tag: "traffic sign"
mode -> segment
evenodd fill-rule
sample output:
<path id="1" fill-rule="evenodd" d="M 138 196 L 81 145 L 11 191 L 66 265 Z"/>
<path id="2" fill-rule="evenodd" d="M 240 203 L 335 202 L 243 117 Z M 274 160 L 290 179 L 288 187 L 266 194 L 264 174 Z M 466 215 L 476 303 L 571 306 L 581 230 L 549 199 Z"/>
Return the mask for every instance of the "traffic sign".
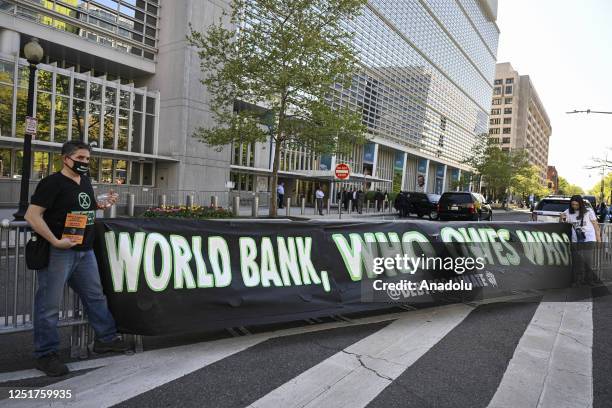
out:
<path id="1" fill-rule="evenodd" d="M 348 180 L 349 178 L 350 172 L 350 168 L 347 164 L 343 163 L 339 163 L 341 164 L 336 165 L 334 174 L 336 179 L 343 180 Z"/>
<path id="2" fill-rule="evenodd" d="M 35 136 L 37 132 L 37 119 L 33 117 L 27 116 L 26 117 L 26 126 L 25 133 L 30 135 Z"/>

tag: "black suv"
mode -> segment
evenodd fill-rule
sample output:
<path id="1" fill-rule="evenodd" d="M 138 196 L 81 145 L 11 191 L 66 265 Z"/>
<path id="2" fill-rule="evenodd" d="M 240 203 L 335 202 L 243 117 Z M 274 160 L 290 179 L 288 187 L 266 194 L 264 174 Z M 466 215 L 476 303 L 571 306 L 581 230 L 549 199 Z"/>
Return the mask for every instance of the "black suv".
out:
<path id="1" fill-rule="evenodd" d="M 395 201 L 395 207 L 400 214 L 400 217 L 406 217 L 411 213 L 416 214 L 418 217 L 422 217 L 426 215 L 432 220 L 436 220 L 438 218 L 437 205 L 440 195 L 420 192 L 400 192 Z"/>
<path id="2" fill-rule="evenodd" d="M 463 220 L 474 221 L 487 220 L 491 221 L 493 212 L 490 206 L 482 195 L 472 192 L 444 192 L 441 197 L 438 204 L 438 215 L 440 220 Z"/>

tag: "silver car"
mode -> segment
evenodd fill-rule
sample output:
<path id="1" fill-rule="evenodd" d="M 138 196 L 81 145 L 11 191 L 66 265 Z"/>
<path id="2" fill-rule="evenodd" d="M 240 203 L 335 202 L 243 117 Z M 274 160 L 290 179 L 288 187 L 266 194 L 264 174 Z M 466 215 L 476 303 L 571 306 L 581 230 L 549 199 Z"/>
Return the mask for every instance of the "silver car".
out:
<path id="1" fill-rule="evenodd" d="M 570 201 L 570 197 L 560 196 L 550 196 L 544 198 L 538 202 L 532 214 L 532 221 L 541 222 L 559 222 L 559 218 L 561 213 L 569 208 Z M 592 209 L 590 202 L 585 199 L 584 202 L 587 209 Z"/>

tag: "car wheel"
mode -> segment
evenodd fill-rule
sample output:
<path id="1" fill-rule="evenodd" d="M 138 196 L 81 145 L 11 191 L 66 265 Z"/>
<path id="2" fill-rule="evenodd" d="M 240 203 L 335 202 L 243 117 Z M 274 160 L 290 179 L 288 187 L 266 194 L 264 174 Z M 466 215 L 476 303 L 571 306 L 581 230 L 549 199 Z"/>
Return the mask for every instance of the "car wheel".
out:
<path id="1" fill-rule="evenodd" d="M 420 212 L 416 214 L 418 215 L 417 216 L 420 218 L 422 218 L 424 214 Z"/>
<path id="2" fill-rule="evenodd" d="M 435 210 L 431 210 L 429 214 L 429 219 L 432 220 L 436 220 L 440 217 L 438 217 L 438 212 Z"/>

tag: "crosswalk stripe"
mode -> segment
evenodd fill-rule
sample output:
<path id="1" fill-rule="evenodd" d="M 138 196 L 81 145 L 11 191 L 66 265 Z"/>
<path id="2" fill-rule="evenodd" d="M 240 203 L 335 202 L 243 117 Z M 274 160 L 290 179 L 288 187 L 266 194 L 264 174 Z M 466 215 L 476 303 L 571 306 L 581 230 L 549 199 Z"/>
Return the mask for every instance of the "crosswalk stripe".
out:
<path id="1" fill-rule="evenodd" d="M 400 318 L 411 312 L 401 312 L 368 317 L 352 322 L 335 322 L 281 330 L 243 337 L 226 339 L 149 351 L 120 359 L 111 364 L 80 376 L 55 383 L 45 388 L 52 389 L 71 389 L 74 395 L 73 399 L 61 402 L 61 406 L 67 406 L 100 408 L 114 405 L 190 373 L 194 371 L 274 337 L 297 335 L 341 327 L 357 326 L 363 324 L 383 322 Z M 48 401 L 38 400 L 39 401 L 28 400 L 12 401 L 4 400 L 0 402 L 0 407 L 13 406 L 41 407 L 48 406 Z"/>
<path id="2" fill-rule="evenodd" d="M 591 407 L 593 402 L 592 385 L 592 339 L 593 331 L 592 304 L 590 300 L 574 301 L 570 299 L 559 299 L 568 292 L 560 292 L 544 297 L 519 343 L 498 388 L 489 405 L 490 408 L 538 407 Z M 588 298 L 590 293 L 585 289 L 583 295 Z"/>
<path id="3" fill-rule="evenodd" d="M 433 310 L 421 310 L 410 314 L 336 354 L 261 398 L 249 406 L 254 408 L 303 407 L 360 407 L 366 405 L 408 367 L 417 360 L 466 317 L 474 308 L 460 304 L 443 307 Z"/>

